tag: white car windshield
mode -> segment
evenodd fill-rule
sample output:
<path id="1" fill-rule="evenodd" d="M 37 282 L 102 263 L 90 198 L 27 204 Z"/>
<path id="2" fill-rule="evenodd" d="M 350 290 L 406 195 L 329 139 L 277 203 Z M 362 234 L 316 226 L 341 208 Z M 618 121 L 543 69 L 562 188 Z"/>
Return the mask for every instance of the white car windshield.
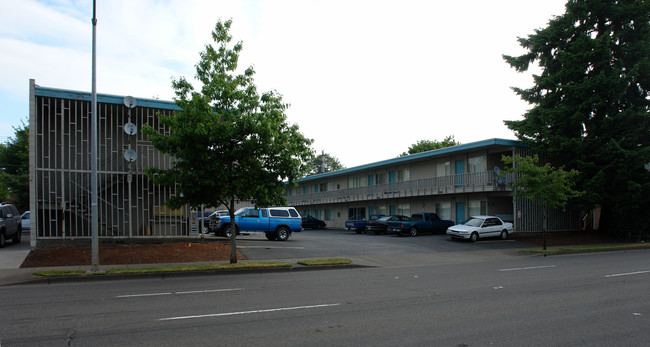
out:
<path id="1" fill-rule="evenodd" d="M 470 218 L 469 220 L 464 223 L 464 225 L 475 227 L 480 227 L 483 223 L 484 220 L 483 219 L 475 218 Z"/>

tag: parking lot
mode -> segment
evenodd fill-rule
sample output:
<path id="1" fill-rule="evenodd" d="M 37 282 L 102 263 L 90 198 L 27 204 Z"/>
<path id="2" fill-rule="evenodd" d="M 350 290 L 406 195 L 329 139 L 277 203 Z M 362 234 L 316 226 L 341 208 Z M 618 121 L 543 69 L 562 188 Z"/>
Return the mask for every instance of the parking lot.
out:
<path id="1" fill-rule="evenodd" d="M 263 233 L 249 233 L 238 236 L 237 247 L 250 260 L 337 257 L 345 257 L 349 258 L 360 257 L 387 256 L 391 258 L 399 259 L 401 255 L 411 257 L 418 254 L 425 256 L 434 254 L 438 257 L 452 257 L 454 253 L 465 254 L 469 253 L 514 254 L 517 249 L 535 248 L 535 246 L 511 240 L 490 239 L 480 240 L 474 243 L 449 239 L 446 235 L 438 234 L 433 235 L 427 234 L 411 237 L 406 236 L 362 234 L 342 229 L 334 229 L 314 230 L 309 229 L 293 234 L 287 242 L 267 241 Z"/>

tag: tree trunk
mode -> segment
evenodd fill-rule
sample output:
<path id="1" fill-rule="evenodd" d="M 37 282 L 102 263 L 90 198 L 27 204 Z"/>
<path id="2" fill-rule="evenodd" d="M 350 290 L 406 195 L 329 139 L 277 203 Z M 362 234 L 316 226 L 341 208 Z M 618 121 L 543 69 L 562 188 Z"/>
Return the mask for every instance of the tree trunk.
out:
<path id="1" fill-rule="evenodd" d="M 229 210 L 230 216 L 230 228 L 232 228 L 231 233 L 230 241 L 231 247 L 230 260 L 230 264 L 234 264 L 237 263 L 237 257 L 236 238 L 236 234 L 234 210 L 234 196 L 230 201 L 230 206 Z"/>

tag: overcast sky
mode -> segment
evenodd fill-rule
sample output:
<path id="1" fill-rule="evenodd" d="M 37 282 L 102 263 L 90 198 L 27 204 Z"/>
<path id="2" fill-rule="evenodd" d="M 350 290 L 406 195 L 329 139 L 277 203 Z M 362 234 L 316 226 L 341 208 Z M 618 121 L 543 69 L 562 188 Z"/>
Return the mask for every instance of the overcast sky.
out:
<path id="1" fill-rule="evenodd" d="M 546 26 L 551 17 L 564 13 L 565 0 L 371 1 L 343 0 L 252 1 L 178 0 L 97 0 L 97 89 L 99 93 L 172 100 L 171 80 L 181 76 L 194 77 L 194 67 L 218 20 L 233 19 L 232 34 L 235 41 L 243 41 L 240 69 L 253 65 L 256 71 L 255 82 L 259 91 L 277 90 L 291 106 L 287 113 L 289 122 L 298 124 L 305 137 L 314 139 L 313 149 L 336 156 L 344 166 L 351 167 L 396 157 L 419 140 L 440 140 L 451 134 L 462 144 L 492 138 L 515 139 L 514 134 L 503 125 L 503 120 L 519 119 L 529 106 L 510 90 L 510 86 L 527 87 L 533 83 L 530 75 L 518 73 L 502 60 L 501 54 L 517 55 L 525 53 L 516 40 Z M 5 142 L 28 117 L 28 87 L 30 77 L 40 86 L 91 92 L 92 0 L 0 0 L 0 141 Z"/>

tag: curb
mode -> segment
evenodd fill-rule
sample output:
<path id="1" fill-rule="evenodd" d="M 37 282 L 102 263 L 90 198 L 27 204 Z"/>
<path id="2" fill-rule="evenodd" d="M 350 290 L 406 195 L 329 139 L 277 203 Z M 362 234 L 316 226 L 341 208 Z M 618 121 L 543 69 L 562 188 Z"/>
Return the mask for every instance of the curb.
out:
<path id="1" fill-rule="evenodd" d="M 340 265 L 324 265 L 306 266 L 302 265 L 285 267 L 265 268 L 233 269 L 225 269 L 201 271 L 177 271 L 135 274 L 103 274 L 79 276 L 39 277 L 5 284 L 0 286 L 7 286 L 31 284 L 45 284 L 106 281 L 138 279 L 153 279 L 158 278 L 162 280 L 169 278 L 179 278 L 193 276 L 208 276 L 238 274 L 246 273 L 247 274 L 256 273 L 260 274 L 267 273 L 273 273 L 301 271 L 328 270 L 363 268 L 372 267 L 368 266 L 355 264 L 342 264 Z"/>

